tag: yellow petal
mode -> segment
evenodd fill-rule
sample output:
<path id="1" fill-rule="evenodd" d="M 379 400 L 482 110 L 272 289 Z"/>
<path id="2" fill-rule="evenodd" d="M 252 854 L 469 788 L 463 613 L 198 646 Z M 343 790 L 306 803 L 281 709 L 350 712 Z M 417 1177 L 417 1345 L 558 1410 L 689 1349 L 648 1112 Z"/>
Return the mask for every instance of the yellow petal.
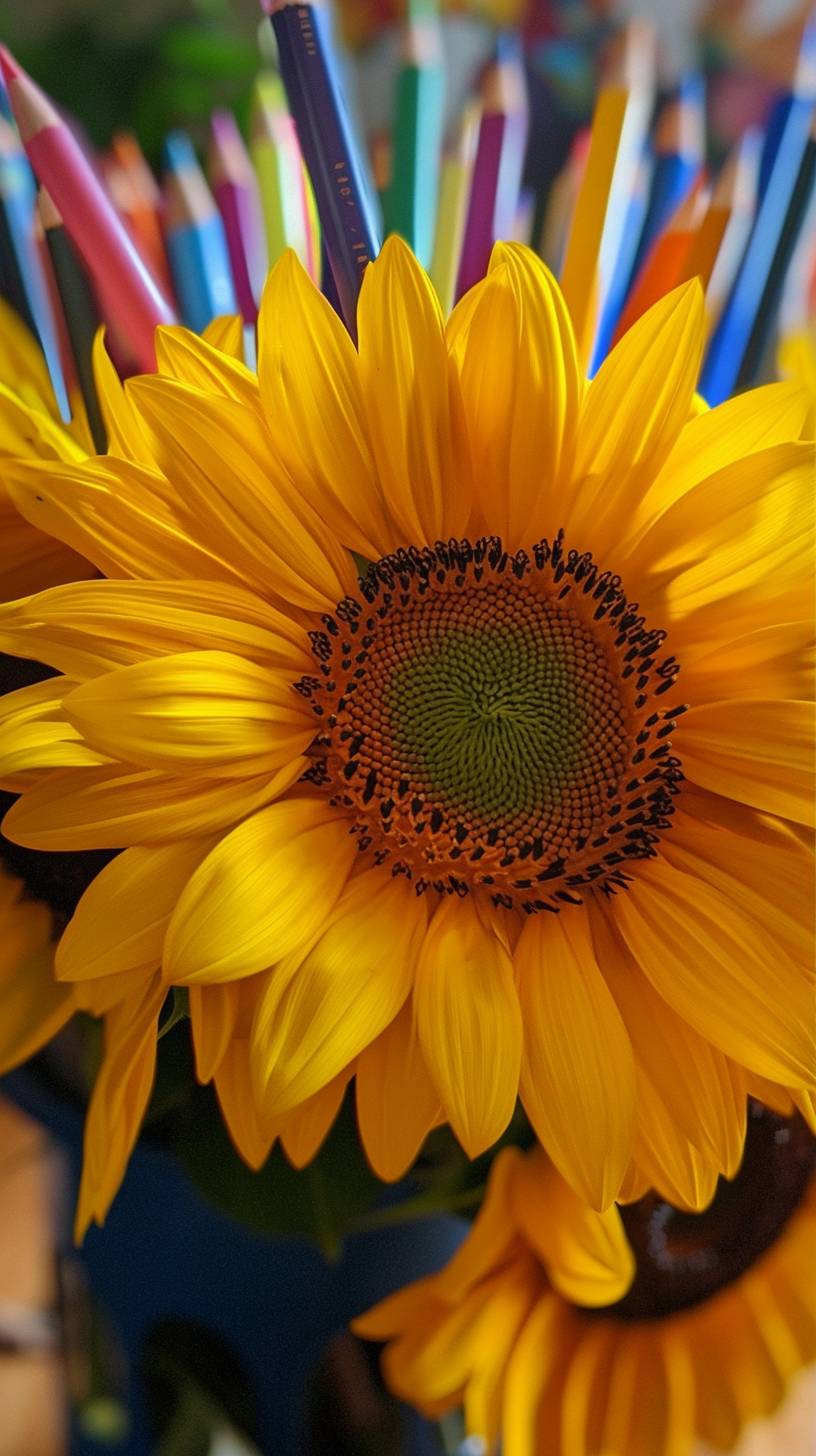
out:
<path id="1" fill-rule="evenodd" d="M 138 992 L 120 1003 L 106 1016 L 104 1058 L 96 1080 L 86 1116 L 83 1165 L 75 1223 L 75 1239 L 80 1242 L 92 1220 L 102 1224 L 123 1178 L 131 1152 L 136 1141 L 152 1088 L 155 1070 L 158 1016 L 166 993 L 157 976 Z"/>
<path id="2" fill-rule="evenodd" d="M 274 964 L 309 941 L 325 925 L 349 875 L 356 848 L 347 823 L 324 799 L 288 798 L 259 811 L 225 836 L 193 875 L 177 904 L 165 942 L 164 973 L 168 981 L 190 984 L 243 978 Z"/>
<path id="3" fill-rule="evenodd" d="M 258 1170 L 265 1161 L 275 1139 L 275 1134 L 261 1117 L 255 1099 L 250 1072 L 250 1057 L 248 1041 L 245 1037 L 234 1037 L 229 1043 L 214 1075 L 215 1086 L 222 1113 L 231 1139 L 238 1153 L 251 1169 Z"/>
<path id="4" fill-rule="evenodd" d="M 615 1198 L 629 1162 L 634 1114 L 634 1068 L 629 1037 L 596 961 L 585 912 L 566 911 L 556 917 L 530 916 L 526 923 L 515 953 L 516 976 L 524 1026 L 524 1051 L 521 1076 L 521 1097 L 537 1135 L 563 1175 L 594 1208 L 603 1209 Z"/>
<path id="5" fill-rule="evenodd" d="M 301 1170 L 315 1157 L 332 1126 L 342 1104 L 344 1093 L 353 1072 L 353 1066 L 348 1066 L 339 1073 L 326 1085 L 313 1094 L 285 1117 L 281 1125 L 280 1140 L 288 1159 L 296 1169 Z"/>
<path id="6" fill-rule="evenodd" d="M 52 924 L 50 913 L 45 905 L 31 900 L 20 900 L 22 883 L 0 871 L 0 1073 L 6 1072 L 29 1057 L 54 1036 L 71 1016 L 75 1007 L 69 990 L 55 982 L 53 968 L 53 949 L 50 943 Z"/>
<path id="7" fill-rule="evenodd" d="M 746 1094 L 736 1091 L 728 1058 L 680 1017 L 656 991 L 613 927 L 615 904 L 606 915 L 603 901 L 595 901 L 591 907 L 593 936 L 599 963 L 628 1031 L 639 1070 L 649 1080 L 668 1116 L 681 1134 L 717 1164 L 718 1169 L 731 1176 L 736 1172 L 742 1153 L 745 1131 Z"/>
<path id="8" fill-rule="evenodd" d="M 86 453 L 60 423 L 36 405 L 26 403 L 16 392 L 4 383 L 0 383 L 0 458 L 15 457 L 33 458 L 49 462 L 75 462 L 84 460 Z"/>
<path id="9" fill-rule="evenodd" d="M 330 905 L 323 907 L 324 925 L 320 937 L 305 955 L 296 953 L 274 971 L 258 1008 L 253 1031 L 253 1063 L 266 1117 L 277 1119 L 331 1081 L 388 1025 L 408 997 L 427 918 L 425 903 L 411 885 L 376 868 L 351 880 L 332 913 Z M 284 844 L 284 856 L 292 856 L 292 846 Z"/>
<path id="10" fill-rule="evenodd" d="M 195 1057 L 196 1075 L 201 1084 L 210 1081 L 220 1065 L 234 1035 L 241 1008 L 240 995 L 240 983 L 229 982 L 222 984 L 191 986 L 188 991 L 191 1029 Z"/>
<path id="11" fill-rule="evenodd" d="M 734 639 L 723 638 L 720 632 L 709 643 L 684 644 L 682 667 L 682 691 L 690 703 L 699 704 L 732 698 L 807 699 L 811 694 L 814 678 L 814 630 L 812 621 L 794 621 L 761 626 Z"/>
<path id="12" fill-rule="evenodd" d="M 457 1305 L 469 1291 L 497 1270 L 505 1266 L 513 1254 L 519 1252 L 520 1246 L 518 1222 L 514 1194 L 525 1158 L 518 1148 L 510 1146 L 500 1149 L 492 1163 L 485 1192 L 477 1213 L 464 1241 L 434 1282 L 434 1296 L 452 1305 Z"/>
<path id="13" fill-rule="evenodd" d="M 267 774 L 244 780 L 181 779 L 178 775 L 117 767 L 73 768 L 53 772 L 14 803 L 3 821 L 3 832 L 18 843 L 43 850 L 117 848 L 146 842 L 172 840 L 209 833 L 230 826 L 287 791 L 308 766 L 308 759 L 296 760 L 270 780 Z"/>
<path id="14" fill-rule="evenodd" d="M 355 1081 L 357 1116 L 361 1140 L 367 1157 L 377 1176 L 389 1182 L 401 1178 L 413 1164 L 427 1134 L 440 1118 L 439 1098 L 425 1063 L 416 1032 L 412 1003 L 410 999 L 389 1025 L 358 1056 Z"/>
<path id="15" fill-rule="evenodd" d="M 178 490 L 177 515 L 190 535 L 211 551 L 222 554 L 244 581 L 262 592 L 270 590 L 306 610 L 329 610 L 356 585 L 349 555 L 343 552 L 317 513 L 291 487 L 258 411 L 234 401 L 161 376 L 142 376 L 128 383 L 128 392 L 148 432 L 160 467 Z"/>
<path id="16" fill-rule="evenodd" d="M 648 1189 L 653 1189 L 674 1206 L 688 1212 L 695 1212 L 707 1207 L 713 1198 L 721 1170 L 718 1161 L 707 1152 L 700 1152 L 680 1131 L 672 1113 L 668 1111 L 649 1079 L 640 1073 L 637 1082 L 637 1117 L 633 1148 L 634 1167 L 626 1181 L 645 1182 Z"/>
<path id="17" fill-rule="evenodd" d="M 68 693 L 62 711 L 92 748 L 131 764 L 188 774 L 243 777 L 264 772 L 272 776 L 306 751 L 315 735 L 316 721 L 304 699 L 295 692 L 292 676 L 228 652 L 203 651 L 174 654 L 125 666 L 92 679 Z"/>
<path id="18" fill-rule="evenodd" d="M 541 1456 L 541 1448 L 538 1442 L 538 1419 L 539 1405 L 551 1374 L 559 1346 L 558 1333 L 560 1302 L 552 1293 L 544 1292 L 538 1299 L 527 1320 L 511 1355 L 506 1375 L 502 1435 L 507 1456 Z"/>
<path id="19" fill-rule="evenodd" d="M 448 326 L 448 339 L 460 376 L 464 411 L 471 444 L 476 490 L 486 528 L 500 534 L 509 550 L 528 545 L 561 525 L 563 487 L 571 475 L 575 444 L 575 431 L 583 388 L 570 319 L 559 287 L 544 265 L 529 250 L 504 243 L 495 247 L 488 276 L 456 307 Z"/>
<path id="20" fill-rule="evenodd" d="M 816 789 L 813 748 L 816 715 L 811 701 L 736 699 L 693 706 L 683 720 L 678 746 L 687 778 L 703 787 L 726 794 L 757 809 L 809 825 L 816 823 Z"/>
<path id="21" fill-rule="evenodd" d="M 113 577 L 128 576 L 165 579 L 240 580 L 220 556 L 194 543 L 172 519 L 157 494 L 162 484 L 156 472 L 134 463 L 109 458 L 72 465 L 47 465 L 21 460 L 10 461 L 3 467 L 7 489 L 21 515 L 39 530 L 56 537 L 93 562 L 103 574 Z M 136 499 L 129 499 L 122 487 L 126 486 Z"/>
<path id="22" fill-rule="evenodd" d="M 442 314 L 433 286 L 405 243 L 395 235 L 387 240 L 378 259 L 365 271 L 358 303 L 359 369 L 372 452 L 388 509 L 398 528 L 400 543 L 422 545 L 462 535 L 469 509 L 466 487 L 454 453 L 448 379 L 448 362 Z"/>
<path id="23" fill-rule="evenodd" d="M 816 1074 L 816 1052 L 813 1035 L 816 1000 L 813 979 L 798 969 L 759 924 L 706 882 L 660 864 L 643 864 L 626 893 L 614 897 L 610 914 L 632 955 L 660 995 L 706 1039 L 744 1066 L 785 1085 L 812 1085 Z"/>
<path id="24" fill-rule="evenodd" d="M 258 382 L 253 373 L 236 358 L 231 356 L 206 336 L 202 337 L 185 328 L 174 326 L 159 326 L 155 334 L 157 371 L 161 374 L 256 409 L 259 402 Z"/>
<path id="25" fill-rule="evenodd" d="M 28 404 L 37 406 L 47 414 L 55 415 L 55 403 L 53 389 L 42 350 L 38 341 L 25 324 L 15 309 L 4 299 L 0 299 L 0 379 L 14 380 L 20 397 Z"/>
<path id="26" fill-rule="evenodd" d="M 76 582 L 44 591 L 0 609 L 0 644 L 82 679 L 131 662 L 190 649 L 231 651 L 273 668 L 290 670 L 296 678 L 315 669 L 303 627 L 254 593 L 228 582 L 99 580 Z"/>
<path id="27" fill-rule="evenodd" d="M 602 1450 L 627 1452 L 627 1456 L 687 1456 L 694 1436 L 695 1392 L 688 1341 L 675 1335 L 669 1324 L 656 1338 L 647 1325 L 627 1330 L 611 1363 L 613 1374 L 603 1422 Z M 644 1390 L 649 1392 L 648 1401 L 643 1398 Z"/>
<path id="28" fill-rule="evenodd" d="M 526 1269 L 522 1266 L 506 1271 L 496 1286 L 489 1304 L 479 1321 L 478 1336 L 474 1343 L 474 1364 L 464 1395 L 465 1428 L 469 1435 L 481 1437 L 488 1449 L 494 1448 L 499 1432 L 504 1381 L 508 1363 L 538 1292 Z"/>
<path id="29" fill-rule="evenodd" d="M 109 453 L 124 460 L 130 460 L 149 467 L 155 467 L 155 461 L 146 435 L 126 394 L 120 377 L 106 349 L 104 328 L 100 327 L 95 336 L 92 353 L 94 381 L 107 436 Z"/>
<path id="30" fill-rule="evenodd" d="M 434 914 L 419 961 L 415 991 L 417 1029 L 423 1054 L 452 1128 L 470 1157 L 475 1157 L 501 1136 L 512 1115 L 517 1095 L 522 1039 L 521 1018 L 508 952 L 496 934 L 482 923 L 471 897 L 444 900 Z"/>
<path id="31" fill-rule="evenodd" d="M 58 945 L 55 972 L 61 981 L 86 981 L 138 971 L 147 978 L 159 970 L 167 923 L 184 886 L 213 844 L 212 838 L 159 846 L 129 848 L 105 866 L 86 889 Z"/>
<path id="32" fill-rule="evenodd" d="M 589 547 L 604 555 L 613 519 L 616 525 L 613 540 L 619 538 L 621 513 L 624 519 L 632 513 L 667 457 L 688 417 L 704 344 L 703 297 L 697 280 L 674 290 L 643 314 L 607 357 L 586 392 L 578 428 L 578 440 L 574 471 L 575 490 L 568 504 L 564 523 L 579 549 Z"/>
<path id="33" fill-rule="evenodd" d="M 0 601 L 10 601 L 42 588 L 77 579 L 94 574 L 94 569 L 89 562 L 61 542 L 45 535 L 27 522 L 7 497 L 4 483 L 0 480 L 0 536 L 4 547 L 0 563 Z"/>
<path id="34" fill-rule="evenodd" d="M 771 599 L 786 592 L 812 569 L 814 515 L 812 446 L 797 441 L 757 451 L 707 477 L 669 508 L 641 538 L 624 570 L 642 580 L 644 593 L 663 592 L 673 616 L 685 618 L 694 612 L 734 597 L 729 609 L 738 631 L 748 631 L 754 622 L 741 622 L 737 602 L 752 593 Z M 773 620 L 793 620 L 792 616 L 774 611 Z M 767 625 L 768 614 L 755 625 Z"/>
<path id="35" fill-rule="evenodd" d="M 517 1224 L 543 1263 L 551 1282 L 563 1297 L 581 1306 L 596 1307 L 616 1302 L 626 1293 L 634 1277 L 635 1261 L 628 1244 L 618 1210 L 614 1205 L 601 1213 L 592 1210 L 560 1175 L 540 1150 L 535 1150 L 515 1166 L 512 1184 L 512 1204 Z"/>
<path id="36" fill-rule="evenodd" d="M 797 439 L 808 408 L 805 393 L 795 384 L 778 381 L 744 393 L 700 414 L 684 426 L 671 453 L 641 501 L 633 526 L 634 533 L 660 515 L 700 482 L 749 454 Z"/>
<path id="37" fill-rule="evenodd" d="M 661 855 L 679 869 L 702 877 L 759 922 L 780 942 L 790 957 L 803 967 L 812 966 L 816 912 L 812 852 L 785 826 L 771 819 L 761 820 L 745 808 L 737 833 L 726 826 L 702 822 L 695 812 L 695 801 L 684 787 L 680 808 L 673 818 L 672 830 L 661 843 Z"/>
<path id="38" fill-rule="evenodd" d="M 239 362 L 244 362 L 243 319 L 237 315 L 221 315 L 212 320 L 204 329 L 201 336 L 204 341 L 222 353 Z"/>
<path id="39" fill-rule="evenodd" d="M 107 757 L 82 742 L 80 731 L 66 720 L 63 708 L 64 698 L 77 685 L 69 679 L 62 678 L 46 680 L 3 695 L 0 699 L 0 775 L 3 779 L 24 770 L 91 766 L 108 762 Z"/>
<path id="40" fill-rule="evenodd" d="M 368 443 L 356 352 L 347 331 L 327 300 L 319 293 L 292 251 L 287 251 L 268 275 L 258 321 L 260 391 L 273 448 L 294 481 L 345 545 L 375 560 L 395 545 Z"/>

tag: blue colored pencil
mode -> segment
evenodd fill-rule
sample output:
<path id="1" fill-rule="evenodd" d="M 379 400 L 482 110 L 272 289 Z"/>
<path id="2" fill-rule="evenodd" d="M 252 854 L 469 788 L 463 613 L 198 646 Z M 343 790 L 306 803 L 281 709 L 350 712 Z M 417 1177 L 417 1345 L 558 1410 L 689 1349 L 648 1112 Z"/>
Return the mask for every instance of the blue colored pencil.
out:
<path id="1" fill-rule="evenodd" d="M 648 206 L 626 290 L 628 294 L 653 244 L 679 205 L 687 195 L 695 181 L 704 158 L 705 137 L 704 124 L 704 96 L 702 82 L 698 76 L 690 75 L 681 83 L 677 96 L 667 103 L 657 123 L 654 140 L 655 163 Z"/>
<path id="2" fill-rule="evenodd" d="M 356 306 L 363 270 L 379 251 L 380 237 L 374 201 L 352 128 L 337 71 L 325 8 L 320 3 L 302 3 L 298 0 L 265 0 L 264 7 L 269 15 L 278 45 L 281 75 L 316 199 L 326 250 L 345 322 L 352 336 L 356 338 Z"/>
<path id="3" fill-rule="evenodd" d="M 812 126 L 816 88 L 816 27 L 809 27 L 805 34 L 781 133 L 777 140 L 774 156 L 737 275 L 710 341 L 700 380 L 700 391 L 712 407 L 732 394 L 741 375 L 744 360 L 766 289 L 794 195 Z"/>
<path id="4" fill-rule="evenodd" d="M 31 168 L 11 124 L 0 118 L 0 289 L 38 339 L 43 351 L 59 414 L 65 423 L 71 420 L 71 411 L 59 351 L 58 337 L 35 232 L 36 185 Z"/>
<path id="5" fill-rule="evenodd" d="M 200 333 L 216 316 L 239 313 L 223 221 L 195 154 L 191 140 L 184 132 L 176 131 L 167 136 L 164 146 L 165 177 L 164 188 L 166 243 L 174 284 L 184 324 Z"/>
<path id="6" fill-rule="evenodd" d="M 627 207 L 618 253 L 602 311 L 588 374 L 593 377 L 609 350 L 613 336 L 625 304 L 639 241 L 648 208 L 652 174 L 654 163 L 650 152 L 645 150 L 637 171 Z"/>

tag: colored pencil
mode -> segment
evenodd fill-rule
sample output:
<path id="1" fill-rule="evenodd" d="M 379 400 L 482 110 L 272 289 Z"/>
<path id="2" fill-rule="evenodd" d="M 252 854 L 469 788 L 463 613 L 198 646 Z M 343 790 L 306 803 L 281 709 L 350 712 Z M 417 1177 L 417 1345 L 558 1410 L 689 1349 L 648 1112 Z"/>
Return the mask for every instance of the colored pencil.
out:
<path id="1" fill-rule="evenodd" d="M 257 318 L 257 309 L 267 272 L 268 257 L 257 181 L 240 131 L 232 113 L 223 108 L 212 113 L 209 161 L 209 177 L 217 204 L 223 220 L 238 305 L 245 323 L 254 324 Z"/>
<path id="2" fill-rule="evenodd" d="M 401 64 L 397 81 L 390 185 L 384 193 L 384 218 L 386 231 L 400 234 L 409 244 L 424 267 L 429 267 L 433 246 L 444 122 L 445 88 L 441 32 L 434 5 L 418 6 L 409 11 L 401 37 Z"/>
<path id="3" fill-rule="evenodd" d="M 701 79 L 695 74 L 686 78 L 679 88 L 679 94 L 666 104 L 658 120 L 654 136 L 655 163 L 649 202 L 633 264 L 630 284 L 631 288 L 653 245 L 678 207 L 688 195 L 699 174 L 705 151 L 705 128 L 704 95 Z"/>
<path id="4" fill-rule="evenodd" d="M 119 131 L 112 136 L 108 153 L 101 158 L 101 165 L 107 186 L 140 252 L 168 297 L 172 297 L 173 286 L 163 233 L 161 216 L 162 200 L 159 186 L 135 136 L 131 132 Z"/>
<path id="5" fill-rule="evenodd" d="M 816 179 L 816 113 L 814 113 L 809 136 L 802 155 L 799 170 L 762 293 L 737 378 L 736 389 L 743 389 L 758 381 L 761 366 L 777 314 L 787 273 L 805 220 L 809 212 Z"/>
<path id="6" fill-rule="evenodd" d="M 695 237 L 706 211 L 708 199 L 701 181 L 679 205 L 663 230 L 659 233 L 638 275 L 634 288 L 627 299 L 613 337 L 613 344 L 656 302 L 685 280 L 685 265 Z"/>
<path id="7" fill-rule="evenodd" d="M 814 26 L 805 36 L 791 90 L 791 102 L 764 192 L 760 198 L 755 218 L 733 287 L 712 335 L 701 375 L 700 390 L 712 407 L 727 398 L 736 386 L 791 205 L 812 125 L 816 84 L 816 30 Z"/>
<path id="8" fill-rule="evenodd" d="M 356 338 L 356 304 L 363 271 L 379 250 L 379 231 L 373 201 L 340 86 L 324 8 L 321 4 L 301 3 L 297 0 L 264 0 L 278 43 L 281 73 L 302 150 L 315 193 L 326 252 L 347 327 Z"/>
<path id="9" fill-rule="evenodd" d="M 486 273 L 492 247 L 497 238 L 510 236 L 519 195 L 527 130 L 527 107 L 523 81 L 517 56 L 505 40 L 486 72 L 481 89 L 482 108 L 455 294 L 457 300 Z"/>
<path id="10" fill-rule="evenodd" d="M 250 125 L 250 152 L 258 183 L 269 263 L 274 263 L 288 246 L 295 250 L 304 266 L 311 268 L 310 231 L 302 157 L 293 120 L 286 109 L 285 94 L 279 77 L 263 72 L 257 79 L 253 90 Z"/>
<path id="11" fill-rule="evenodd" d="M 607 286 L 605 299 L 600 308 L 600 315 L 588 374 L 593 377 L 608 352 L 626 301 L 633 263 L 648 205 L 654 161 L 650 148 L 645 148 L 633 180 L 630 196 L 626 205 L 617 258 Z"/>
<path id="12" fill-rule="evenodd" d="M 223 220 L 197 160 L 191 140 L 185 133 L 176 130 L 166 138 L 164 146 L 165 175 L 164 186 L 166 241 L 176 291 L 184 323 L 199 333 L 216 317 L 238 311 Z"/>
<path id="13" fill-rule="evenodd" d="M 546 197 L 538 245 L 539 254 L 556 274 L 560 273 L 563 264 L 566 241 L 585 169 L 590 145 L 590 128 L 582 127 L 573 138 L 567 158 L 561 170 L 555 177 Z"/>
<path id="14" fill-rule="evenodd" d="M 631 22 L 624 33 L 622 49 L 615 55 L 600 90 L 593 115 L 589 153 L 566 244 L 561 284 L 573 321 L 580 354 L 587 366 L 591 360 L 599 315 L 600 282 L 599 267 L 607 224 L 620 234 L 623 224 L 617 210 L 623 205 L 621 172 L 634 183 L 639 156 L 630 135 L 638 129 L 626 121 L 634 109 L 635 121 L 640 118 L 652 85 L 653 35 L 649 29 Z M 610 281 L 615 270 L 609 259 Z"/>
<path id="15" fill-rule="evenodd" d="M 36 187 L 30 167 L 13 127 L 0 116 L 0 290 L 41 344 L 60 417 L 66 422 L 70 419 L 70 407 L 60 354 L 56 320 L 48 297 L 47 281 L 35 236 L 35 209 Z"/>
<path id="16" fill-rule="evenodd" d="M 144 370 L 155 369 L 154 327 L 175 321 L 173 310 L 133 244 L 129 234 L 74 137 L 53 106 L 4 48 L 0 48 L 0 64 L 23 143 L 36 175 L 51 194 L 85 266 L 93 279 L 106 316 L 116 320 L 132 349 L 135 361 Z"/>
<path id="17" fill-rule="evenodd" d="M 466 109 L 461 119 L 454 142 L 443 158 L 440 177 L 439 198 L 434 243 L 430 273 L 444 312 L 448 313 L 453 306 L 457 279 L 480 122 L 480 109 L 477 103 L 472 103 Z"/>
<path id="18" fill-rule="evenodd" d="M 750 234 L 756 208 L 762 136 L 758 129 L 750 129 L 740 140 L 721 170 L 712 197 L 712 210 L 719 209 L 727 214 L 727 221 L 706 286 L 706 314 L 709 333 L 713 331 L 734 283 Z"/>
<path id="19" fill-rule="evenodd" d="M 99 454 L 107 450 L 107 438 L 96 391 L 92 362 L 93 343 L 101 320 L 85 271 L 73 245 L 65 230 L 59 213 L 46 190 L 42 188 L 39 195 L 39 211 L 55 281 L 62 308 L 72 358 L 94 445 Z"/>

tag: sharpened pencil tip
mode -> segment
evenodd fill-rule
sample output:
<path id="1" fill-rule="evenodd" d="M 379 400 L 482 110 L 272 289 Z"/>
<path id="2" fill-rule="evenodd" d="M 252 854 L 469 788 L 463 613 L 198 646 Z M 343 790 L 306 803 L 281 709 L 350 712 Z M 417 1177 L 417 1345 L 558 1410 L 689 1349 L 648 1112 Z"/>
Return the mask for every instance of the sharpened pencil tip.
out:
<path id="1" fill-rule="evenodd" d="M 10 81 L 17 79 L 25 74 L 11 53 L 5 45 L 0 45 L 0 67 L 4 82 L 8 85 Z"/>

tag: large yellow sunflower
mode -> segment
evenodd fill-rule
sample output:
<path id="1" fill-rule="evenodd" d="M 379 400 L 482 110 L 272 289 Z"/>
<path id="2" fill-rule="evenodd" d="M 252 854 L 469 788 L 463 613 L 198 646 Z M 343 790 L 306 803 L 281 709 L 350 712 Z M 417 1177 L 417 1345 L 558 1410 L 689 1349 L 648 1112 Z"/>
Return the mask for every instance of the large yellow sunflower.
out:
<path id="1" fill-rule="evenodd" d="M 396 1393 L 434 1417 L 463 1404 L 467 1430 L 492 1452 L 500 1435 L 503 1456 L 687 1456 L 696 1439 L 730 1450 L 747 1422 L 775 1411 L 794 1375 L 816 1358 L 816 1141 L 801 1119 L 788 1123 L 756 1104 L 751 1117 L 743 1167 L 732 1183 L 722 1183 L 708 1213 L 682 1214 L 652 1194 L 622 1213 L 634 1258 L 634 1276 L 623 1296 L 605 1296 L 600 1281 L 590 1297 L 580 1283 L 599 1245 L 584 1244 L 578 1277 L 571 1286 L 552 1256 L 564 1238 L 572 1254 L 581 1223 L 563 1208 L 563 1194 L 539 1150 L 526 1158 L 516 1148 L 502 1151 L 494 1163 L 483 1206 L 462 1248 L 442 1272 L 404 1288 L 354 1322 L 359 1334 L 389 1342 L 383 1357 L 385 1376 Z"/>
<path id="2" fill-rule="evenodd" d="M 740 1161 L 747 1090 L 815 1084 L 812 867 L 799 827 L 812 819 L 810 682 L 813 446 L 799 439 L 808 401 L 793 384 L 767 386 L 707 412 L 693 402 L 705 330 L 698 287 L 677 289 L 639 320 L 587 385 L 558 285 L 527 249 L 498 245 L 488 274 L 444 322 L 428 278 L 395 238 L 363 277 L 357 347 L 291 255 L 269 277 L 259 324 L 259 373 L 181 329 L 159 331 L 159 374 L 108 387 L 112 454 L 87 462 L 11 464 L 8 488 L 25 519 L 83 553 L 111 579 L 58 587 L 2 609 L 0 647 L 54 665 L 63 675 L 4 699 L 1 770 L 23 794 L 4 820 L 7 835 L 35 849 L 125 848 L 88 891 L 60 946 L 56 971 L 120 1023 L 110 1047 L 151 1045 L 162 991 L 183 984 L 213 1010 L 199 1072 L 215 1075 L 228 1051 L 244 1110 L 267 1140 L 315 1098 L 325 1117 L 353 1071 L 365 1149 L 383 1177 L 402 1173 L 430 1127 L 444 1117 L 473 1156 L 502 1134 L 519 1093 L 536 1132 L 565 1179 L 597 1209 L 652 1184 L 678 1204 L 699 1208 Z"/>

